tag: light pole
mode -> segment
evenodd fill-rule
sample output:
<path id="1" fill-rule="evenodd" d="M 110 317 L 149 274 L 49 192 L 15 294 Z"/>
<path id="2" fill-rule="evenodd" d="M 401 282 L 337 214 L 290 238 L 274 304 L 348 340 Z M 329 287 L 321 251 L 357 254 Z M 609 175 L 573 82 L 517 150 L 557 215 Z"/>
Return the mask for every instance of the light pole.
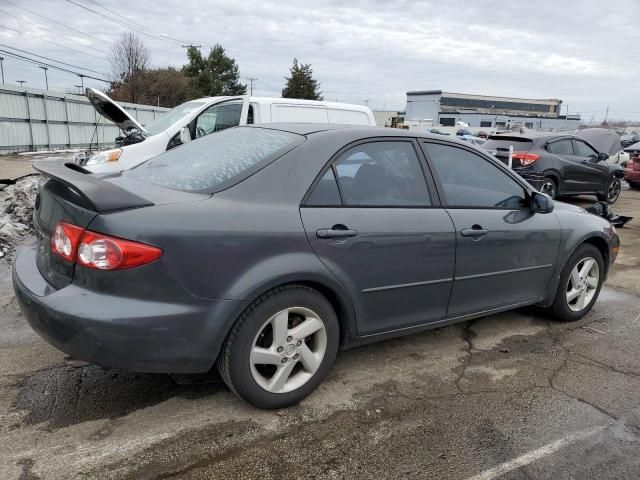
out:
<path id="1" fill-rule="evenodd" d="M 82 90 L 83 86 L 81 85 L 73 85 L 77 88 L 78 88 L 79 91 L 77 92 L 80 94 L 82 94 Z"/>
<path id="2" fill-rule="evenodd" d="M 83 80 L 85 76 L 86 75 L 80 74 L 77 75 L 80 77 L 81 83 L 81 87 L 84 92 L 84 85 Z"/>
<path id="3" fill-rule="evenodd" d="M 21 88 L 25 82 L 26 84 L 27 82 L 28 81 L 21 80 L 16 80 L 16 83 L 20 84 Z"/>
<path id="4" fill-rule="evenodd" d="M 38 67 L 44 71 L 45 78 L 45 82 L 46 90 L 50 89 L 49 88 L 48 86 L 48 82 L 47 73 L 48 67 L 42 66 L 40 66 Z"/>
<path id="5" fill-rule="evenodd" d="M 0 71 L 2 82 L 3 85 L 4 83 L 4 74 L 3 65 L 4 57 L 0 57 Z"/>

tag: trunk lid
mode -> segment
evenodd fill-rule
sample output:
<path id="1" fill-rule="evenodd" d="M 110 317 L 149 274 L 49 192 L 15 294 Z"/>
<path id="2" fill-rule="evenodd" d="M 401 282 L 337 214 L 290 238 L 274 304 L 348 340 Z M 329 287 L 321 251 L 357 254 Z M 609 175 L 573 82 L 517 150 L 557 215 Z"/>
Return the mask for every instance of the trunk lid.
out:
<path id="1" fill-rule="evenodd" d="M 127 132 L 133 129 L 137 129 L 143 134 L 148 135 L 148 133 L 141 124 L 124 109 L 105 94 L 93 88 L 86 88 L 86 95 L 89 100 L 98 113 L 118 126 L 123 132 Z"/>
<path id="2" fill-rule="evenodd" d="M 528 153 L 533 147 L 534 141 L 529 138 L 516 136 L 498 135 L 491 135 L 481 147 L 486 150 L 506 165 L 509 165 L 509 159 L 510 147 L 513 147 L 513 152 L 517 152 Z M 512 158 L 512 168 L 519 168 L 523 166 L 519 159 Z"/>
<path id="3" fill-rule="evenodd" d="M 33 218 L 38 247 L 37 264 L 39 271 L 52 286 L 58 289 L 65 287 L 73 280 L 75 264 L 70 262 L 51 252 L 51 236 L 58 222 L 63 221 L 82 228 L 87 228 L 95 217 L 102 214 L 111 214 L 135 208 L 143 208 L 161 204 L 203 200 L 209 196 L 171 190 L 139 180 L 118 175 L 107 175 L 99 176 L 91 174 L 74 164 L 55 161 L 43 161 L 34 163 L 34 168 L 43 175 L 36 199 Z"/>

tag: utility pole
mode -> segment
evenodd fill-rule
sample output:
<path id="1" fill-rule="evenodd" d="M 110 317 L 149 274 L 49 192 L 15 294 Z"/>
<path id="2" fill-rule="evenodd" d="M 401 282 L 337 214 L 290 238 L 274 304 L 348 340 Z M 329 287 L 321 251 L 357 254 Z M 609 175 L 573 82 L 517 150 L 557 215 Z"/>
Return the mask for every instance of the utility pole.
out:
<path id="1" fill-rule="evenodd" d="M 42 66 L 40 66 L 38 67 L 44 71 L 45 78 L 45 82 L 46 90 L 50 89 L 49 88 L 48 86 L 48 82 L 47 73 L 48 67 Z"/>
<path id="2" fill-rule="evenodd" d="M 606 124 L 608 116 L 609 108 L 611 107 L 607 106 L 605 115 L 604 122 L 602 123 Z"/>
<path id="3" fill-rule="evenodd" d="M 365 99 L 364 101 L 364 105 L 368 107 L 370 99 L 369 101 L 369 99 Z"/>
<path id="4" fill-rule="evenodd" d="M 77 88 L 78 88 L 79 91 L 77 92 L 80 94 L 82 94 L 82 90 L 83 86 L 81 85 L 73 85 Z"/>
<path id="5" fill-rule="evenodd" d="M 182 48 L 187 48 L 185 49 L 191 48 L 201 49 L 201 45 L 196 45 L 190 44 L 188 45 L 182 45 Z"/>
<path id="6" fill-rule="evenodd" d="M 85 76 L 86 75 L 80 74 L 77 75 L 80 77 L 81 83 L 81 87 L 84 92 L 84 85 L 83 80 Z"/>
<path id="7" fill-rule="evenodd" d="M 258 78 L 250 77 L 246 77 L 246 78 L 250 83 L 250 96 L 253 96 L 253 88 L 254 82 L 258 80 Z"/>
<path id="8" fill-rule="evenodd" d="M 20 84 L 21 88 L 25 82 L 26 84 L 27 82 L 28 81 L 21 80 L 16 80 L 16 83 Z"/>
<path id="9" fill-rule="evenodd" d="M 3 85 L 5 83 L 4 78 L 4 74 L 3 65 L 4 57 L 0 57 L 0 70 L 2 82 Z"/>

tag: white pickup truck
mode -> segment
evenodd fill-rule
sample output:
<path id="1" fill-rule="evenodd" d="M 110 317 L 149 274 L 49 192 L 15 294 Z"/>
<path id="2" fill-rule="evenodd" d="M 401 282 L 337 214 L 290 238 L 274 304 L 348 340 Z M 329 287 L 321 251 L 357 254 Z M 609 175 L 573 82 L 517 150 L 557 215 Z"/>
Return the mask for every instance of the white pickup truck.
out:
<path id="1" fill-rule="evenodd" d="M 194 100 L 179 105 L 147 125 L 143 126 L 125 110 L 103 93 L 91 88 L 86 88 L 86 95 L 99 114 L 116 124 L 125 135 L 117 139 L 115 149 L 97 152 L 77 160 L 78 164 L 91 172 L 117 172 L 131 168 L 165 151 L 214 132 L 240 125 L 283 122 L 329 123 L 363 125 L 375 126 L 375 119 L 370 109 L 364 106 L 341 103 L 280 98 L 240 96 L 232 97 L 211 97 Z"/>

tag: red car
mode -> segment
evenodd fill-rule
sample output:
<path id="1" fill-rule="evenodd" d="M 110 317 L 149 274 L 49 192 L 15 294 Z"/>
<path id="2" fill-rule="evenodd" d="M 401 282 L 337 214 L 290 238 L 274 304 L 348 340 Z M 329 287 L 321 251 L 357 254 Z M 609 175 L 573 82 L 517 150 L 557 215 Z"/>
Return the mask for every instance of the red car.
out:
<path id="1" fill-rule="evenodd" d="M 630 187 L 636 189 L 640 189 L 640 141 L 626 148 L 625 151 L 629 153 L 630 157 L 626 167 L 625 178 Z"/>

